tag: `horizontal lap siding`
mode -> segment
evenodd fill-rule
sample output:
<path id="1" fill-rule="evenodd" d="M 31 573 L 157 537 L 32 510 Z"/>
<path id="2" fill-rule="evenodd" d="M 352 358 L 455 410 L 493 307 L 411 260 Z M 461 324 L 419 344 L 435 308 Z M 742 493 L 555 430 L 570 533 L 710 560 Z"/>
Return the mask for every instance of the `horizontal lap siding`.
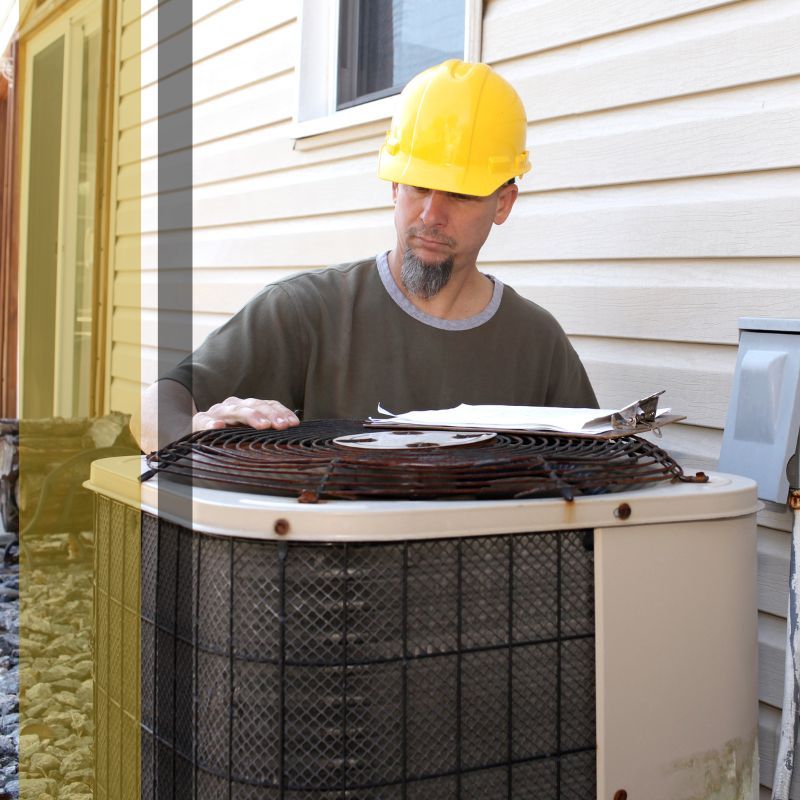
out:
<path id="1" fill-rule="evenodd" d="M 196 246 L 192 263 L 161 278 L 193 286 L 195 314 L 192 320 L 167 310 L 163 331 L 192 323 L 196 344 L 271 277 L 257 255 L 269 246 L 270 227 L 263 237 L 254 236 L 250 225 L 270 222 L 270 208 L 280 205 L 266 196 L 255 217 L 247 214 L 252 175 L 270 172 L 270 164 L 259 165 L 259 154 L 270 151 L 270 143 L 291 159 L 293 142 L 286 136 L 294 105 L 294 63 L 297 45 L 296 2 L 266 3 L 261 0 L 194 0 L 192 36 L 193 68 L 193 184 L 197 193 L 205 190 L 208 200 L 194 208 Z M 111 407 L 128 407 L 137 400 L 141 387 L 127 378 L 138 358 L 144 385 L 155 377 L 157 365 L 158 129 L 174 123 L 176 107 L 158 119 L 158 20 L 155 1 L 143 0 L 139 10 L 129 3 L 123 9 L 123 28 L 120 47 L 119 153 L 116 192 L 116 221 Z M 180 180 L 189 152 L 180 148 L 161 160 L 161 179 L 167 189 L 185 189 Z M 240 262 L 255 275 L 233 280 L 227 269 L 244 252 Z M 169 56 L 169 43 L 189 34 L 175 29 L 162 44 L 162 59 Z M 230 214 L 223 220 L 215 218 L 214 209 L 227 207 L 242 211 L 243 215 Z M 161 196 L 162 210 L 177 199 L 167 191 Z M 286 275 L 292 270 L 277 263 L 273 275 Z M 168 234 L 163 236 L 162 245 L 170 246 Z M 178 73 L 166 82 L 183 78 Z M 233 176 L 242 180 L 231 186 Z"/>
<path id="2" fill-rule="evenodd" d="M 521 90 L 528 111 L 533 170 L 521 183 L 522 197 L 510 220 L 485 250 L 487 270 L 552 311 L 566 328 L 592 377 L 602 404 L 612 405 L 666 387 L 665 402 L 688 417 L 686 423 L 665 428 L 662 443 L 689 466 L 713 469 L 718 457 L 736 357 L 739 316 L 799 317 L 800 299 L 800 57 L 800 6 L 793 0 L 594 2 L 587 0 L 492 0 L 484 5 L 483 55 Z M 771 786 L 780 720 L 789 552 L 789 518 L 762 511 L 759 517 L 759 675 L 761 782 Z M 800 777 L 796 776 L 792 797 L 800 797 Z"/>
<path id="3" fill-rule="evenodd" d="M 519 88 L 528 112 L 533 171 L 520 182 L 521 196 L 509 221 L 493 233 L 482 255 L 482 267 L 554 313 L 571 336 L 605 405 L 615 405 L 664 387 L 665 401 L 688 419 L 664 430 L 662 443 L 691 467 L 713 469 L 718 457 L 735 361 L 739 316 L 797 316 L 800 311 L 800 158 L 800 8 L 795 0 L 485 0 L 482 55 Z M 194 0 L 194 241 L 193 264 L 194 335 L 197 343 L 266 283 L 297 271 L 370 255 L 393 243 L 389 187 L 375 178 L 375 155 L 387 123 L 383 120 L 295 142 L 292 135 L 298 37 L 297 2 Z M 156 1 L 143 0 L 140 14 L 124 3 L 121 59 L 112 403 L 130 400 L 140 389 L 124 377 L 139 357 L 145 383 L 156 375 L 157 164 Z M 762 781 L 770 784 L 779 712 L 789 533 L 784 518 L 762 514 L 759 534 Z M 162 180 L 179 190 L 180 167 L 188 153 L 179 150 L 161 160 Z M 131 298 L 141 257 L 142 315 Z M 187 322 L 167 310 L 168 325 Z M 165 280 L 187 280 L 178 268 Z"/>

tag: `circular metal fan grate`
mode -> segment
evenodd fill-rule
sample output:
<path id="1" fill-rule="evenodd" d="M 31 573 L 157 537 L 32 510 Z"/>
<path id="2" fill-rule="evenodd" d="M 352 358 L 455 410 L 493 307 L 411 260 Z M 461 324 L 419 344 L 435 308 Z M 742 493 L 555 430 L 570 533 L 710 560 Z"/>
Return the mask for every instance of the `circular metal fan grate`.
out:
<path id="1" fill-rule="evenodd" d="M 316 502 L 322 499 L 486 499 L 561 496 L 570 501 L 575 495 L 622 491 L 656 482 L 674 480 L 701 480 L 705 477 L 686 478 L 681 467 L 664 451 L 636 435 L 605 439 L 547 434 L 500 433 L 485 441 L 460 447 L 413 450 L 358 450 L 335 444 L 335 437 L 369 433 L 359 421 L 317 420 L 284 431 L 231 428 L 196 432 L 146 457 L 151 470 L 143 476 L 143 481 L 157 472 L 195 485 L 295 497 L 302 502 Z"/>

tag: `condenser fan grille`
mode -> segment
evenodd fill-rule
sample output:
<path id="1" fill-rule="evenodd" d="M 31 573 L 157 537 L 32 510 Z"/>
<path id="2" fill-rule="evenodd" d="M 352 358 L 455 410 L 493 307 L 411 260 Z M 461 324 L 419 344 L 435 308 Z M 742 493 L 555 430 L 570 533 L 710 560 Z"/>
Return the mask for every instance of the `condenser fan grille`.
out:
<path id="1" fill-rule="evenodd" d="M 336 438 L 361 434 L 368 440 L 370 433 L 360 421 L 316 420 L 282 431 L 233 428 L 196 432 L 148 456 L 149 476 L 157 472 L 194 484 L 234 490 L 295 497 L 306 503 L 325 499 L 488 499 L 562 496 L 571 500 L 575 495 L 622 491 L 657 482 L 684 479 L 683 470 L 668 453 L 636 435 L 609 439 L 538 433 L 499 433 L 490 439 L 459 447 L 383 450 L 355 449 L 333 442 Z"/>

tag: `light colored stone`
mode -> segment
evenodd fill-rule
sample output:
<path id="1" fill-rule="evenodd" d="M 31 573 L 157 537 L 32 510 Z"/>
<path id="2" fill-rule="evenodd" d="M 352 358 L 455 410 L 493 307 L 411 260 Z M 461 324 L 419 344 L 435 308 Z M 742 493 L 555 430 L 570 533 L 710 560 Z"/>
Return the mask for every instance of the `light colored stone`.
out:
<path id="1" fill-rule="evenodd" d="M 71 773 L 89 768 L 91 768 L 92 762 L 90 752 L 82 750 L 76 750 L 65 757 L 60 764 L 60 770 L 62 774 L 66 776 Z"/>
<path id="2" fill-rule="evenodd" d="M 52 667 L 41 672 L 40 677 L 40 681 L 47 683 L 54 683 L 72 677 L 72 671 L 66 664 L 57 664 Z"/>
<path id="3" fill-rule="evenodd" d="M 93 681 L 90 679 L 84 681 L 77 690 L 76 695 L 79 705 L 83 708 L 93 703 Z"/>
<path id="4" fill-rule="evenodd" d="M 35 753 L 39 752 L 41 748 L 41 743 L 39 737 L 34 734 L 29 735 L 20 735 L 19 740 L 19 751 L 20 761 L 29 758 Z"/>
<path id="5" fill-rule="evenodd" d="M 75 799 L 73 798 L 91 797 L 92 790 L 85 782 L 76 782 L 74 783 L 70 783 L 62 787 L 59 793 L 59 800 L 66 798 Z"/>
<path id="6" fill-rule="evenodd" d="M 53 695 L 53 700 L 65 706 L 76 708 L 78 704 L 74 692 L 62 691 Z"/>
<path id="7" fill-rule="evenodd" d="M 58 770 L 60 765 L 59 759 L 47 752 L 39 752 L 31 755 L 29 763 L 29 771 L 35 773 L 39 772 L 45 774 L 54 770 Z"/>
<path id="8" fill-rule="evenodd" d="M 49 684 L 41 682 L 30 687 L 27 691 L 25 695 L 27 702 L 32 703 L 41 703 L 49 701 L 53 696 L 53 690 Z"/>
<path id="9" fill-rule="evenodd" d="M 20 800 L 38 800 L 44 794 L 48 794 L 52 797 L 57 791 L 55 780 L 48 778 L 32 778 L 20 776 Z"/>

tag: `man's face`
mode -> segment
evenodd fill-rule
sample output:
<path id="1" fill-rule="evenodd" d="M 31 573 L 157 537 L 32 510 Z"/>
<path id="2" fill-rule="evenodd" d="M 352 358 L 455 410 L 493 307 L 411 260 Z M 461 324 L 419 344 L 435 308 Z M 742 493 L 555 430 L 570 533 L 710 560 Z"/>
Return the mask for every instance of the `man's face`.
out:
<path id="1" fill-rule="evenodd" d="M 417 295 L 430 297 L 437 292 L 429 291 L 438 285 L 443 286 L 449 278 L 450 273 L 474 267 L 480 250 L 494 224 L 501 224 L 507 218 L 518 192 L 516 185 L 505 185 L 487 197 L 457 194 L 393 183 L 393 198 L 395 202 L 395 223 L 400 251 L 404 256 L 404 274 L 417 273 L 423 291 L 416 291 L 410 284 L 405 287 Z M 439 273 L 426 282 L 422 271 L 428 266 Z"/>

